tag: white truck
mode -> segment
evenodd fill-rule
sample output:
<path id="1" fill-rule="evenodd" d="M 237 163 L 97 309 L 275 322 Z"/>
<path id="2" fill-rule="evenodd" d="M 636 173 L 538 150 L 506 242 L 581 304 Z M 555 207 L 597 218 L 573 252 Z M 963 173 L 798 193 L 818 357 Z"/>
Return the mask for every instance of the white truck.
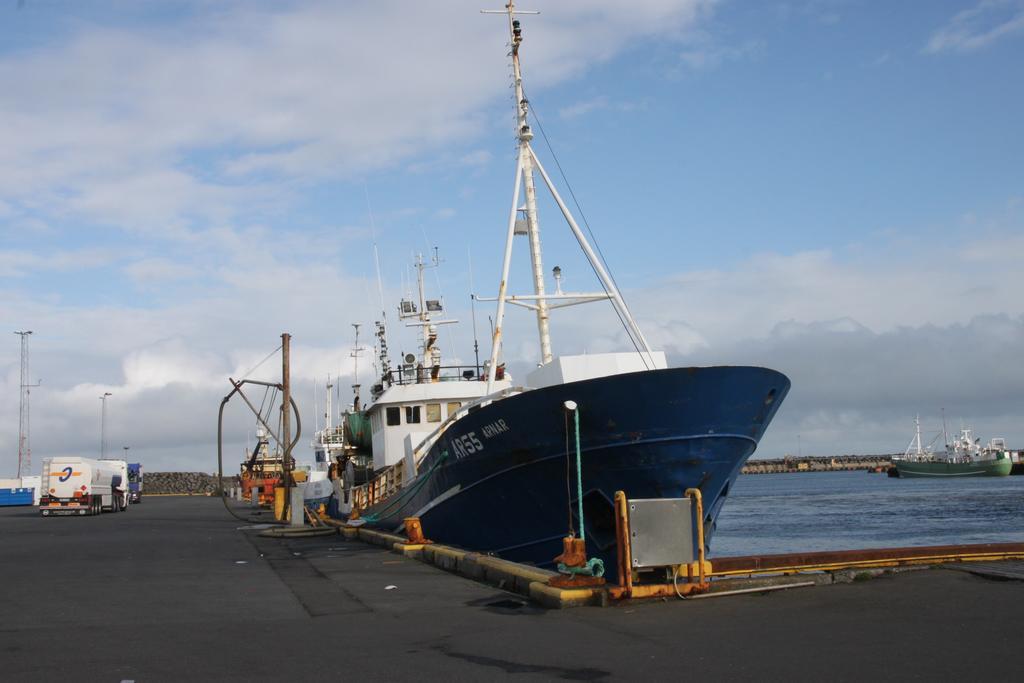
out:
<path id="1" fill-rule="evenodd" d="M 43 463 L 42 476 L 43 485 L 39 503 L 41 516 L 62 515 L 96 515 L 106 511 L 116 512 L 126 510 L 129 500 L 127 463 L 122 460 L 96 460 L 70 456 L 46 459 Z"/>

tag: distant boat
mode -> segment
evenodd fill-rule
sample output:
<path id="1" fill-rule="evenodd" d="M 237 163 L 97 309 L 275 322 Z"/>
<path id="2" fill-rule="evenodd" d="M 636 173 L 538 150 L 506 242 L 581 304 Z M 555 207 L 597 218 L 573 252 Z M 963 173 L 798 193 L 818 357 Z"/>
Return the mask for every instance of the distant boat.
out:
<path id="1" fill-rule="evenodd" d="M 994 438 L 984 447 L 980 446 L 980 438 L 976 438 L 970 428 L 962 428 L 958 436 L 950 443 L 946 445 L 946 451 L 935 453 L 928 447 L 922 447 L 919 419 L 915 418 L 915 436 L 902 457 L 893 459 L 897 477 L 954 477 L 977 476 L 1008 476 L 1012 468 L 1012 461 L 1002 438 Z"/>

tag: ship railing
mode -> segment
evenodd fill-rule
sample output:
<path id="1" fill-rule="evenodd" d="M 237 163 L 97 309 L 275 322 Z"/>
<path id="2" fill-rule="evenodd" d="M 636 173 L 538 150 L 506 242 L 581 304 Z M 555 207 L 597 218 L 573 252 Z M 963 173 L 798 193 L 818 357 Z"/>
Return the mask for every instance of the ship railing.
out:
<path id="1" fill-rule="evenodd" d="M 466 366 L 462 365 L 444 366 L 423 366 L 419 364 L 407 364 L 401 368 L 390 370 L 384 374 L 383 379 L 385 383 L 401 385 L 456 381 L 483 381 L 487 378 L 483 373 L 481 366 Z"/>
<path id="2" fill-rule="evenodd" d="M 474 401 L 465 404 L 453 413 L 449 414 L 447 418 L 417 446 L 413 449 L 413 458 L 417 468 L 433 446 L 451 425 L 469 413 L 487 405 L 496 400 L 527 391 L 523 386 L 515 386 L 494 392 Z"/>
<path id="3" fill-rule="evenodd" d="M 404 472 L 403 463 L 398 463 L 384 469 L 376 476 L 367 483 L 352 488 L 352 501 L 354 506 L 360 510 L 364 510 L 390 497 L 402 487 Z"/>

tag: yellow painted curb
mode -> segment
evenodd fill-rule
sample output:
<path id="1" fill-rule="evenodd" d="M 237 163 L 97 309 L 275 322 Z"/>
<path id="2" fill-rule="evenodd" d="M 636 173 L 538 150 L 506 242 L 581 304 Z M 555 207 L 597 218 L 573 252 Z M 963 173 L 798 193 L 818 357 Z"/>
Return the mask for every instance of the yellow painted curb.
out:
<path id="1" fill-rule="evenodd" d="M 359 539 L 364 539 L 373 544 L 389 547 L 396 543 L 403 543 L 408 542 L 406 538 L 397 535 L 359 527 L 357 531 Z"/>
<path id="2" fill-rule="evenodd" d="M 524 596 L 548 608 L 562 608 L 603 603 L 602 596 L 605 591 L 590 589 L 573 589 L 565 590 L 547 586 L 547 581 L 557 573 L 493 557 L 438 544 L 412 544 L 402 536 L 363 527 L 342 527 L 341 531 L 347 539 L 357 539 L 363 542 L 384 547 L 394 552 L 470 579 L 489 584 Z"/>
<path id="3" fill-rule="evenodd" d="M 393 551 L 408 557 L 413 557 L 417 558 L 421 556 L 423 550 L 427 544 L 414 544 L 397 542 L 391 545 Z"/>
<path id="4" fill-rule="evenodd" d="M 479 556 L 477 560 L 478 564 L 491 568 L 504 573 L 534 582 L 545 582 L 550 578 L 556 574 L 553 572 L 539 569 L 497 558 L 488 556 Z"/>
<path id="5" fill-rule="evenodd" d="M 432 544 L 425 547 L 426 554 L 431 555 L 440 555 L 457 561 L 462 559 L 468 554 L 467 552 L 446 546 L 440 545 Z"/>
<path id="6" fill-rule="evenodd" d="M 564 608 L 590 605 L 599 602 L 601 589 L 563 589 L 550 586 L 543 582 L 534 582 L 529 585 L 529 597 L 535 601 L 546 607 L 559 609 Z"/>

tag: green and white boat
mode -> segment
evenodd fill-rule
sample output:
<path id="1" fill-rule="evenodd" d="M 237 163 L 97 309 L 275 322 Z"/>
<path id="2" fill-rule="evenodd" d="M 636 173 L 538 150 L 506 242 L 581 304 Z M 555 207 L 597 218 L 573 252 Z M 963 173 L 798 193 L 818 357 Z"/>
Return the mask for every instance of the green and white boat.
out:
<path id="1" fill-rule="evenodd" d="M 954 477 L 977 476 L 1008 476 L 1012 468 L 1012 460 L 1005 446 L 1005 440 L 1001 438 L 994 438 L 984 447 L 980 446 L 980 438 L 976 438 L 970 428 L 961 428 L 960 433 L 951 443 L 947 443 L 945 451 L 936 453 L 931 451 L 931 446 L 922 447 L 919 419 L 915 418 L 915 436 L 901 458 L 894 458 L 893 463 L 898 477 Z"/>

